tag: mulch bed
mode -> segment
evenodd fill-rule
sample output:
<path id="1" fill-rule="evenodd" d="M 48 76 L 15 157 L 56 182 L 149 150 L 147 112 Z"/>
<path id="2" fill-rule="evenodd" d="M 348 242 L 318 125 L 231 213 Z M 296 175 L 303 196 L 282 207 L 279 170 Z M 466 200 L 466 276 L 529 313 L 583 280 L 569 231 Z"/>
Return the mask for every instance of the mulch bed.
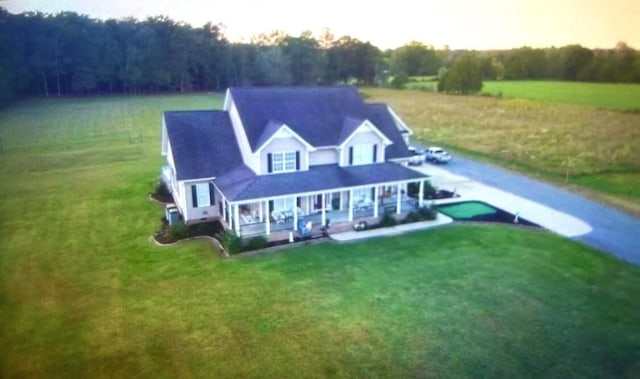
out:
<path id="1" fill-rule="evenodd" d="M 174 200 L 171 194 L 167 194 L 149 193 L 150 198 L 160 203 L 167 204 L 173 203 L 175 201 Z"/>
<path id="2" fill-rule="evenodd" d="M 225 230 L 220 221 L 213 221 L 211 222 L 200 223 L 187 226 L 187 238 L 202 236 L 207 236 L 214 237 L 221 232 Z M 163 219 L 164 224 L 164 228 L 153 236 L 156 242 L 163 244 L 172 244 L 179 241 L 169 234 L 169 229 L 165 219 Z"/>

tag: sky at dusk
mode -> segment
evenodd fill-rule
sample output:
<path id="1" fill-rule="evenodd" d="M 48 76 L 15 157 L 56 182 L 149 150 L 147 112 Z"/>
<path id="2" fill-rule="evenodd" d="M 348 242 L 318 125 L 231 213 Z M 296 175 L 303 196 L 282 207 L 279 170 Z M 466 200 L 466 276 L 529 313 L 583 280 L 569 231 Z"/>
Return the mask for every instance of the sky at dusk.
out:
<path id="1" fill-rule="evenodd" d="M 148 16 L 165 15 L 176 21 L 184 21 L 197 28 L 208 21 L 224 24 L 226 36 L 232 41 L 247 40 L 253 35 L 280 29 L 294 36 L 307 29 L 317 36 L 327 26 L 336 37 L 348 35 L 373 44 L 383 49 L 398 47 L 414 39 L 441 49 L 446 45 L 453 49 L 505 49 L 523 46 L 544 47 L 580 44 L 589 48 L 613 48 L 620 40 L 637 49 L 640 48 L 640 0 L 453 0 L 441 1 L 399 0 L 382 2 L 335 0 L 311 1 L 273 0 L 269 1 L 245 0 L 0 0 L 0 6 L 12 13 L 35 11 L 50 13 L 72 11 L 99 19 L 134 17 L 141 20 Z"/>

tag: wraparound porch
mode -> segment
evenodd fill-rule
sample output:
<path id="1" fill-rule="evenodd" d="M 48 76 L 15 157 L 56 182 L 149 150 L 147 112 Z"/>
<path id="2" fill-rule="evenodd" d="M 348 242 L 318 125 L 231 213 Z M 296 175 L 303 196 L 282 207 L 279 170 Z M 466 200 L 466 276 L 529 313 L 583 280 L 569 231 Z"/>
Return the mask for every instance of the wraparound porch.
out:
<path id="1" fill-rule="evenodd" d="M 312 230 L 316 231 L 327 224 L 346 223 L 368 218 L 376 218 L 388 211 L 398 215 L 422 206 L 424 186 L 424 180 L 419 181 L 419 194 L 418 199 L 409 198 L 406 194 L 407 184 L 416 180 L 404 182 L 355 187 L 317 193 L 298 194 L 246 201 L 230 202 L 224 199 L 220 211 L 221 215 L 227 226 L 240 236 L 247 237 L 259 235 L 269 235 L 275 232 L 294 231 L 300 234 L 308 233 Z"/>

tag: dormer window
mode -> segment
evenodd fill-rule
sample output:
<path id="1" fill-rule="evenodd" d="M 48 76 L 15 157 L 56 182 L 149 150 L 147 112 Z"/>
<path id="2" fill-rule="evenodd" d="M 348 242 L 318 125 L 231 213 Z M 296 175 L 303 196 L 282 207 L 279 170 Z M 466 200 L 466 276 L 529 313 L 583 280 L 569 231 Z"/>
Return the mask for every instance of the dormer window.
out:
<path id="1" fill-rule="evenodd" d="M 350 154 L 349 161 L 350 165 L 359 165 L 375 163 L 377 160 L 377 145 L 373 144 L 358 144 L 350 147 L 349 156 Z"/>
<path id="2" fill-rule="evenodd" d="M 276 152 L 268 154 L 268 173 L 276 173 L 291 172 L 299 170 L 300 164 L 299 151 L 288 151 L 286 152 Z"/>

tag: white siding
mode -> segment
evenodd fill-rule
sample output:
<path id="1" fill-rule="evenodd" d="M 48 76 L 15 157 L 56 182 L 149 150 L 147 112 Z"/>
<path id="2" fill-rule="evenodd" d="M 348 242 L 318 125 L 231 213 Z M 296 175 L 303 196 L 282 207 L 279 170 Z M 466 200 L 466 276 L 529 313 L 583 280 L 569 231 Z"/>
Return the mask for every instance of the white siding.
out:
<path id="1" fill-rule="evenodd" d="M 177 171 L 176 173 L 175 163 L 173 155 L 171 146 L 170 141 L 167 141 L 167 153 L 166 155 L 167 163 L 170 168 L 172 172 L 171 177 L 171 186 L 172 188 L 170 189 L 172 193 L 179 191 L 179 188 L 177 184 L 177 178 L 176 180 Z"/>
<path id="2" fill-rule="evenodd" d="M 162 119 L 162 129 L 161 150 L 161 155 L 165 156 L 168 152 L 168 137 L 166 123 L 165 119 L 163 114 Z"/>
<path id="3" fill-rule="evenodd" d="M 329 149 L 320 149 L 309 153 L 309 166 L 328 164 L 334 164 L 338 163 L 338 150 L 334 148 Z"/>
<path id="4" fill-rule="evenodd" d="M 202 220 L 203 219 L 211 219 L 219 217 L 218 210 L 218 201 L 220 200 L 218 191 L 216 191 L 216 198 L 210 200 L 216 200 L 209 207 L 193 207 L 192 186 L 200 183 L 208 185 L 209 181 L 203 181 L 199 182 L 180 182 L 182 191 L 181 190 L 183 203 L 181 207 L 179 207 L 186 223 L 190 223 Z"/>

